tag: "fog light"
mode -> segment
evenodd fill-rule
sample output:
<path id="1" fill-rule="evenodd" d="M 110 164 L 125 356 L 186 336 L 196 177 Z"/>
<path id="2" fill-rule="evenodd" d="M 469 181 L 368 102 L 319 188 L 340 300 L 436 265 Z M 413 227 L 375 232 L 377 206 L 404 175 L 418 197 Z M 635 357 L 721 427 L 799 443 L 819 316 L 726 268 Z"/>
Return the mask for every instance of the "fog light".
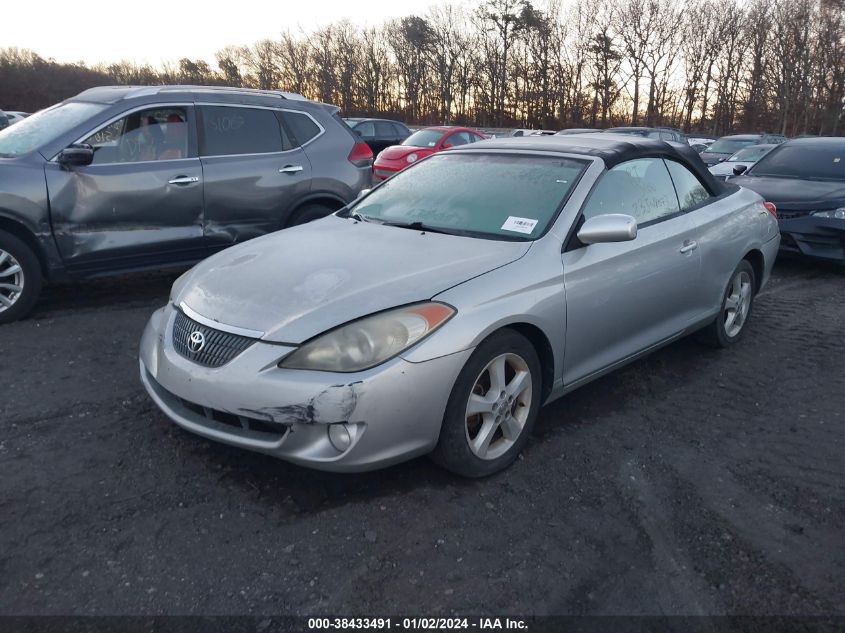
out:
<path id="1" fill-rule="evenodd" d="M 352 440 L 352 435 L 347 424 L 342 423 L 328 425 L 328 438 L 333 447 L 340 452 L 344 452 L 351 446 Z"/>

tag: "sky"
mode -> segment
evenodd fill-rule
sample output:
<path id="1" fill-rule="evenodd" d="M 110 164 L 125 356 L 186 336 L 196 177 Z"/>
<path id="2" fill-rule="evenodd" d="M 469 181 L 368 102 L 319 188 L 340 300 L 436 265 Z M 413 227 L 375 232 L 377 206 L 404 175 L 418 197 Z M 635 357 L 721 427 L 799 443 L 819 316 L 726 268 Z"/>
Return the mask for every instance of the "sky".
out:
<path id="1" fill-rule="evenodd" d="M 120 0 L 20 0 L 7 5 L 0 23 L 0 47 L 30 48 L 41 56 L 63 62 L 83 61 L 90 64 L 107 61 L 125 60 L 156 65 L 186 57 L 214 62 L 214 53 L 225 46 L 250 44 L 263 38 L 277 38 L 282 31 L 309 31 L 345 17 L 362 26 L 378 25 L 390 18 L 426 11 L 429 6 L 444 2 L 435 0 L 360 0 L 356 2 L 332 0 L 203 0 L 193 2 L 160 0 L 127 2 Z"/>

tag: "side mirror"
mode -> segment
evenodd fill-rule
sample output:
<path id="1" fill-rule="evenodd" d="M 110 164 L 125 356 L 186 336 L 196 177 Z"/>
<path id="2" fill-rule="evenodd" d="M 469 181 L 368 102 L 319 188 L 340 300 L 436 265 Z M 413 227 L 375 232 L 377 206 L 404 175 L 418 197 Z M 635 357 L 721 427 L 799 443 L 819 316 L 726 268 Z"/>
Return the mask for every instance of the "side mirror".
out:
<path id="1" fill-rule="evenodd" d="M 745 165 L 737 165 L 733 167 L 733 174 L 737 176 L 738 176 L 744 173 L 749 168 Z"/>
<path id="2" fill-rule="evenodd" d="M 634 240 L 637 235 L 637 222 L 632 216 L 623 214 L 602 214 L 586 220 L 577 234 L 578 239 L 585 244 L 607 243 L 629 241 Z"/>
<path id="3" fill-rule="evenodd" d="M 442 146 L 442 149 L 449 149 L 449 148 L 453 147 L 453 144 L 448 142 L 444 142 Z"/>
<path id="4" fill-rule="evenodd" d="M 86 166 L 92 164 L 94 157 L 94 149 L 91 145 L 85 144 L 78 144 L 69 146 L 60 152 L 57 158 L 59 164 L 66 167 L 79 166 Z"/>
<path id="5" fill-rule="evenodd" d="M 358 199 L 362 198 L 370 193 L 371 189 L 367 188 L 368 189 L 362 189 L 355 198 Z"/>
<path id="6" fill-rule="evenodd" d="M 363 135 L 361 131 L 356 129 L 353 129 L 353 131 L 357 136 L 362 137 L 363 137 Z"/>

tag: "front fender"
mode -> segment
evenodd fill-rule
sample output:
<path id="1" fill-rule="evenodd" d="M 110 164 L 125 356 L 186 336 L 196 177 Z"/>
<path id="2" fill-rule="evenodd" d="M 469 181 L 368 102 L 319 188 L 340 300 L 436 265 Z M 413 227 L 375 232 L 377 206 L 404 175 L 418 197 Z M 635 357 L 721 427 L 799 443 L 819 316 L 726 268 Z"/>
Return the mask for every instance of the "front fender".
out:
<path id="1" fill-rule="evenodd" d="M 554 356 L 555 380 L 562 374 L 566 323 L 566 305 L 562 266 L 558 242 L 549 239 L 552 247 L 535 243 L 525 256 L 514 262 L 469 280 L 433 297 L 457 308 L 458 313 L 438 331 L 402 355 L 403 359 L 413 362 L 422 362 L 475 347 L 494 332 L 510 325 L 527 324 L 535 327 L 543 333 L 549 342 Z"/>

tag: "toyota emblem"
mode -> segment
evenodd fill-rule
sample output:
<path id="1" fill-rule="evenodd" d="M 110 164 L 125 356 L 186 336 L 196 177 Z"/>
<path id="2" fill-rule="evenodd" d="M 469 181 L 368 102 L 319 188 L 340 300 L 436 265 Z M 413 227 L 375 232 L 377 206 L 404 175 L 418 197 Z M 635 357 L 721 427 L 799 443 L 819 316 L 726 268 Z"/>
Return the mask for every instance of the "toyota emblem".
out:
<path id="1" fill-rule="evenodd" d="M 189 335 L 188 340 L 188 347 L 192 353 L 199 353 L 204 347 L 206 342 L 205 337 L 203 333 L 199 331 L 194 331 Z"/>

